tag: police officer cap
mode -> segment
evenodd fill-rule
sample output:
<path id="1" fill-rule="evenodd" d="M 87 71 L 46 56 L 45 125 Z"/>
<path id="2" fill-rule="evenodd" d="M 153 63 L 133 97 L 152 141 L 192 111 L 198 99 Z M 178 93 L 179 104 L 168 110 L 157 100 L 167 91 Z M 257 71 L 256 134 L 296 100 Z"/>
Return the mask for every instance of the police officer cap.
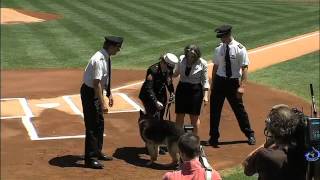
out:
<path id="1" fill-rule="evenodd" d="M 216 34 L 217 33 L 216 37 L 219 38 L 223 37 L 223 36 L 231 33 L 232 26 L 228 25 L 223 25 L 215 29 Z"/>
<path id="2" fill-rule="evenodd" d="M 179 60 L 178 60 L 177 56 L 171 53 L 166 53 L 163 57 L 164 61 L 170 65 L 172 67 L 173 67 L 177 64 Z"/>
<path id="3" fill-rule="evenodd" d="M 121 47 L 123 42 L 123 38 L 122 37 L 114 36 L 107 36 L 106 38 L 105 36 L 105 41 L 110 44 L 113 45 Z"/>

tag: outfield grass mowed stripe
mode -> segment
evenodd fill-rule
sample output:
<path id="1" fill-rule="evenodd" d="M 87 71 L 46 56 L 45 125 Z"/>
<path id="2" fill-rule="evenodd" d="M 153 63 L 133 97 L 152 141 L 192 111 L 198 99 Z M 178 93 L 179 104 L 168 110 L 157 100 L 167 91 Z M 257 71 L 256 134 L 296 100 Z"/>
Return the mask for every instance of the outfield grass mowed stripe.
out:
<path id="1" fill-rule="evenodd" d="M 200 24 L 197 22 L 185 16 L 185 12 L 184 12 L 181 10 L 173 8 L 167 5 L 167 3 L 165 4 L 161 4 L 155 1 L 147 1 L 143 4 L 146 6 L 160 13 L 163 13 L 164 17 L 165 16 L 171 17 L 168 20 L 173 22 L 177 25 L 171 28 L 180 28 L 184 29 L 180 32 L 190 33 L 193 34 L 201 30 Z"/>
<path id="2" fill-rule="evenodd" d="M 168 0 L 150 1 L 139 0 L 105 1 L 93 0 L 89 2 L 82 0 L 57 1 L 49 0 L 45 2 L 41 1 L 39 6 L 31 6 L 23 0 L 12 3 L 5 2 L 13 6 L 33 10 L 63 15 L 62 19 L 40 23 L 29 24 L 32 26 L 45 28 L 32 35 L 38 39 L 45 39 L 45 35 L 50 36 L 47 40 L 53 42 L 44 42 L 50 45 L 55 44 L 62 47 L 50 47 L 51 51 L 45 46 L 39 46 L 42 42 L 37 42 L 37 48 L 41 47 L 46 50 L 39 49 L 32 57 L 26 57 L 26 61 L 21 61 L 21 67 L 35 66 L 40 67 L 83 67 L 91 53 L 101 46 L 105 34 L 115 34 L 125 37 L 125 42 L 122 50 L 114 59 L 113 68 L 145 68 L 159 59 L 159 55 L 167 51 L 173 52 L 180 55 L 187 44 L 194 43 L 200 46 L 204 58 L 212 59 L 212 51 L 220 40 L 216 38 L 214 30 L 218 25 L 227 23 L 232 24 L 235 37 L 249 49 L 312 31 L 318 30 L 319 8 L 312 5 L 303 5 L 295 3 L 275 3 L 267 1 L 262 2 L 250 1 L 243 2 L 235 1 L 173 1 Z M 12 28 L 5 28 L 10 37 L 1 38 L 1 43 L 5 44 L 7 53 L 2 53 L 1 57 L 7 60 L 1 68 L 15 68 L 14 59 L 22 57 L 14 54 L 15 44 L 14 38 L 24 39 L 24 33 L 16 33 L 13 28 L 19 29 L 21 25 L 13 25 Z M 50 57 L 45 57 L 46 64 L 40 62 L 41 54 L 47 51 Z M 67 58 L 67 63 L 57 62 L 61 57 Z M 264 15 L 272 12 L 274 16 L 263 19 Z M 71 58 L 69 51 L 77 55 Z M 28 65 L 28 59 L 32 61 L 32 65 Z M 36 3 L 41 0 L 33 0 L 32 4 Z M 58 49 L 64 50 L 55 54 Z M 31 41 L 30 45 L 34 46 L 34 41 Z M 29 45 L 26 41 L 22 46 Z M 40 31 L 52 31 L 50 32 L 38 32 Z M 53 51 L 55 55 L 50 55 Z"/>
<path id="3" fill-rule="evenodd" d="M 240 12 L 245 12 L 248 19 L 252 19 L 250 20 L 254 23 L 260 23 L 260 22 L 272 19 L 275 17 L 283 17 L 288 14 L 279 12 L 278 11 L 263 7 L 259 7 L 248 4 L 237 4 L 231 3 L 228 7 L 235 9 Z"/>
<path id="4" fill-rule="evenodd" d="M 172 1 L 165 4 L 173 9 L 177 9 L 180 13 L 181 11 L 181 16 L 188 18 L 189 22 L 191 22 L 195 24 L 201 28 L 202 29 L 207 29 L 213 26 L 214 22 L 218 22 L 213 17 L 209 15 L 208 11 L 211 11 L 208 9 L 202 9 L 202 11 L 201 11 L 191 4 L 186 4 L 181 2 L 176 2 Z"/>
<path id="5" fill-rule="evenodd" d="M 215 6 L 212 4 L 208 4 L 207 7 L 208 8 L 215 12 L 219 12 L 224 16 L 230 16 L 234 18 L 237 22 L 237 24 L 252 24 L 257 23 L 261 21 L 265 20 L 265 19 L 258 16 L 253 16 L 253 14 L 252 13 L 248 13 L 247 10 L 241 11 L 240 12 L 240 8 L 236 5 L 232 5 L 232 2 L 230 5 L 228 4 L 225 5 L 220 7 L 221 6 Z"/>
<path id="6" fill-rule="evenodd" d="M 303 19 L 300 23 L 296 23 L 296 18 L 298 18 L 302 15 L 307 13 L 303 13 L 286 18 L 280 18 L 272 21 L 266 22 L 252 26 L 249 30 L 246 26 L 239 27 L 235 30 L 237 39 L 241 42 L 246 45 L 248 49 L 274 42 L 276 40 L 283 40 L 291 36 L 295 36 L 299 34 L 304 31 L 305 33 L 317 30 L 317 24 L 312 23 L 316 21 L 317 17 L 312 16 L 312 13 L 308 13 L 311 15 Z M 311 27 L 310 24 L 315 24 Z"/>
<path id="7" fill-rule="evenodd" d="M 30 26 L 34 33 L 40 35 L 43 42 L 49 50 L 56 54 L 57 58 L 56 63 L 71 67 L 83 65 L 87 62 L 84 59 L 88 60 L 80 53 L 82 52 L 89 53 L 85 50 L 90 50 L 90 46 L 88 44 L 89 39 L 83 39 L 89 36 L 90 31 L 85 31 L 81 26 L 69 19 L 65 18 L 66 19 L 53 21 L 58 25 L 49 28 L 47 23 L 40 23 L 36 26 Z M 37 7 L 45 8 L 49 11 L 53 12 L 55 8 L 54 8 L 56 4 L 52 4 L 48 5 L 45 3 L 39 2 L 29 1 L 29 3 Z M 59 33 L 55 29 L 56 26 L 60 26 Z M 74 59 L 78 59 L 78 61 L 74 63 Z M 72 36 L 72 39 L 68 38 Z"/>
<path id="8" fill-rule="evenodd" d="M 129 31 L 121 26 L 124 24 L 119 24 L 118 19 L 114 18 L 113 16 L 109 16 L 105 13 L 101 11 L 96 12 L 95 8 L 94 11 L 90 11 L 91 9 L 92 8 L 88 9 L 86 4 L 81 4 L 80 0 L 76 5 L 72 4 L 63 4 L 72 11 L 77 14 L 79 21 L 83 23 L 83 26 L 85 26 L 92 30 L 89 33 L 93 35 L 99 40 L 94 42 L 96 44 L 103 41 L 103 36 L 108 35 L 108 33 L 121 35 L 133 41 L 138 42 L 143 42 L 143 40 L 142 39 L 137 37 Z M 100 45 L 99 48 L 101 47 Z"/>
<path id="9" fill-rule="evenodd" d="M 137 20 L 137 24 L 141 24 L 140 28 L 144 30 L 150 34 L 152 38 L 149 40 L 158 40 L 164 38 L 174 37 L 176 33 L 177 32 L 172 31 L 173 28 L 166 25 L 168 24 L 164 23 L 160 23 L 156 18 L 151 18 L 149 17 L 153 14 L 151 12 L 149 13 L 143 12 L 143 10 L 136 11 L 132 11 L 132 4 L 126 2 L 120 1 L 114 1 L 114 4 L 116 4 L 121 7 L 122 7 L 123 11 L 124 13 L 124 9 L 126 14 L 123 16 L 125 17 L 127 16 L 132 18 L 135 20 Z M 128 19 L 131 21 L 133 19 Z"/>
<path id="10" fill-rule="evenodd" d="M 118 1 L 116 2 L 121 4 L 121 5 L 126 7 L 132 11 L 139 12 L 137 13 L 143 14 L 144 18 L 144 19 L 148 19 L 148 22 L 152 25 L 160 29 L 162 30 L 160 31 L 166 31 L 168 36 L 167 37 L 167 38 L 176 37 L 178 33 L 181 33 L 181 31 L 176 28 L 171 28 L 174 26 L 176 26 L 176 23 L 170 21 L 169 22 L 170 18 L 163 17 L 163 13 L 155 13 L 155 11 L 149 8 L 144 7 L 143 4 L 137 4 L 136 2 L 130 1 L 128 2 Z"/>
<path id="11" fill-rule="evenodd" d="M 65 18 L 62 21 L 66 20 L 65 25 L 82 41 L 81 43 L 87 45 L 90 50 L 90 52 L 95 51 L 97 47 L 101 48 L 101 44 L 98 45 L 97 42 L 103 40 L 103 35 L 105 35 L 105 30 L 104 32 L 103 28 L 105 24 L 98 23 L 97 21 L 92 21 L 92 19 L 88 18 L 89 16 L 82 10 L 69 1 L 65 1 L 62 5 L 62 3 L 53 3 L 49 5 L 54 9 L 64 10 L 62 11 L 64 12 L 68 12 L 68 15 L 63 17 Z M 73 37 L 69 37 L 67 38 L 71 38 Z M 77 17 L 75 18 L 72 17 Z"/>
<path id="12" fill-rule="evenodd" d="M 131 32 L 135 34 L 138 37 L 142 39 L 146 42 L 149 40 L 153 39 L 155 34 L 161 34 L 166 33 L 156 30 L 156 27 L 152 27 L 146 24 L 145 21 L 141 20 L 140 17 L 138 17 L 136 13 L 126 9 L 120 5 L 116 3 L 108 4 L 101 2 L 98 3 L 97 1 L 91 2 L 87 2 L 86 0 L 87 5 L 89 6 L 89 5 L 98 10 L 102 12 L 108 12 L 108 16 L 112 16 L 116 17 L 119 22 L 123 22 L 124 23 L 129 27 Z M 118 22 L 113 22 L 116 23 Z"/>
<path id="13" fill-rule="evenodd" d="M 297 58 L 293 60 L 274 65 L 255 72 L 250 73 L 249 80 L 260 84 L 264 84 L 272 87 L 290 92 L 295 94 L 301 97 L 307 101 L 311 102 L 310 92 L 309 87 L 310 82 L 313 84 L 316 101 L 319 108 L 320 94 L 320 76 L 319 72 L 320 66 L 319 51 Z"/>
<path id="14" fill-rule="evenodd" d="M 78 55 L 65 49 L 63 45 L 58 43 L 63 43 L 58 40 L 57 33 L 53 32 L 55 31 L 53 24 L 33 23 L 35 24 L 30 24 L 20 25 L 20 28 L 24 28 L 24 34 L 29 34 L 33 36 L 32 40 L 33 39 L 37 39 L 36 43 L 34 40 L 29 41 L 25 41 L 26 45 L 21 48 L 26 48 L 30 49 L 31 55 L 29 52 L 31 58 L 27 59 L 30 63 L 23 63 L 15 65 L 20 68 L 37 68 L 44 65 L 51 67 L 65 65 L 65 63 L 68 59 L 72 59 Z M 30 2 L 22 1 L 22 0 L 18 2 L 25 5 L 34 6 Z M 26 58 L 12 59 L 10 60 L 17 61 L 21 61 L 26 60 Z M 16 49 L 11 47 L 10 50 L 12 51 L 16 51 Z M 13 0 L 12 3 L 19 3 Z M 47 62 L 52 62 L 49 66 Z M 15 46 L 15 44 L 11 44 L 11 46 Z M 70 65 L 75 63 L 73 61 Z M 66 30 L 65 33 L 69 33 Z M 43 6 L 40 7 L 44 8 Z"/>
<path id="15" fill-rule="evenodd" d="M 217 26 L 223 24 L 234 24 L 247 23 L 253 21 L 252 16 L 249 16 L 243 13 L 240 13 L 233 8 L 232 8 L 225 6 L 221 7 L 217 7 L 216 4 L 204 4 L 201 3 L 197 4 L 192 4 L 192 6 L 200 11 L 206 9 L 203 13 L 208 16 L 213 17 L 211 18 L 219 22 L 219 23 L 214 24 Z"/>
<path id="16" fill-rule="evenodd" d="M 101 3 L 97 4 L 90 1 L 91 2 L 85 1 L 80 1 L 78 4 L 81 9 L 89 14 L 91 14 L 90 18 L 93 20 L 95 19 L 99 19 L 100 23 L 106 23 L 109 25 L 104 27 L 104 30 L 108 33 L 110 33 L 121 36 L 126 37 L 126 43 L 128 43 L 127 39 L 129 39 L 139 44 L 140 43 L 144 43 L 148 41 L 148 40 L 151 36 L 140 28 L 137 28 L 136 24 L 128 17 L 122 16 L 122 14 L 112 8 L 111 7 L 117 7 L 113 5 L 110 7 L 109 6 L 103 6 L 103 2 L 97 1 Z"/>
<path id="17" fill-rule="evenodd" d="M 42 63 L 48 63 L 44 61 L 52 61 L 56 56 L 49 51 L 48 49 L 44 48 L 42 42 L 32 33 L 31 33 L 29 27 L 25 27 L 29 25 L 19 25 L 19 29 L 11 26 L 1 27 L 1 35 L 4 37 L 1 37 L 1 67 L 18 68 L 37 68 L 36 64 Z M 24 34 L 24 39 L 19 38 L 13 39 L 7 37 L 13 37 L 17 34 Z M 40 63 L 38 59 L 34 57 L 44 57 Z M 9 43 L 13 46 L 8 46 Z M 24 62 L 28 60 L 28 63 Z"/>
<path id="18" fill-rule="evenodd" d="M 77 19 L 69 18 L 70 17 L 66 16 L 65 15 L 63 19 L 57 21 L 57 23 L 59 23 L 72 34 L 71 36 L 67 36 L 63 33 L 60 34 L 62 40 L 67 38 L 71 40 L 65 41 L 63 42 L 68 44 L 68 47 L 72 46 L 78 49 L 77 53 L 78 52 L 80 51 L 91 52 L 95 50 L 96 43 L 98 39 L 96 34 L 102 34 L 100 26 L 95 26 L 89 23 L 89 20 L 84 27 L 83 23 L 84 19 Z M 52 3 L 47 5 L 47 8 L 50 8 L 51 10 L 58 9 L 61 11 L 66 12 L 70 12 L 67 14 L 77 17 L 77 16 L 81 16 L 81 14 L 75 13 L 73 6 L 66 1 L 63 5 L 59 3 Z M 91 32 L 96 32 L 94 33 Z M 77 36 L 75 37 L 72 36 Z"/>

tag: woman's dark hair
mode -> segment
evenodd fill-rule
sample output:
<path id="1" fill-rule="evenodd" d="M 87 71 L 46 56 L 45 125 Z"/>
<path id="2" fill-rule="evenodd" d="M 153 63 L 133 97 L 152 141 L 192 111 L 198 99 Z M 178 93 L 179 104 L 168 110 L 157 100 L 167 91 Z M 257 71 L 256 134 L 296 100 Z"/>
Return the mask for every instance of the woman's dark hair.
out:
<path id="1" fill-rule="evenodd" d="M 296 128 L 299 122 L 299 117 L 292 109 L 285 105 L 277 105 L 273 107 L 268 116 L 266 127 L 268 132 L 270 132 L 272 136 L 277 143 L 286 144 L 290 143 L 293 138 L 293 136 L 295 133 Z"/>
<path id="2" fill-rule="evenodd" d="M 193 51 L 194 51 L 197 58 L 195 59 L 199 59 L 201 56 L 201 52 L 199 47 L 193 44 L 191 44 L 187 46 L 184 48 L 184 54 L 186 58 L 188 53 L 188 52 Z"/>
<path id="3" fill-rule="evenodd" d="M 179 138 L 178 145 L 180 152 L 185 154 L 187 157 L 191 159 L 194 158 L 200 154 L 200 138 L 192 133 L 186 133 Z"/>

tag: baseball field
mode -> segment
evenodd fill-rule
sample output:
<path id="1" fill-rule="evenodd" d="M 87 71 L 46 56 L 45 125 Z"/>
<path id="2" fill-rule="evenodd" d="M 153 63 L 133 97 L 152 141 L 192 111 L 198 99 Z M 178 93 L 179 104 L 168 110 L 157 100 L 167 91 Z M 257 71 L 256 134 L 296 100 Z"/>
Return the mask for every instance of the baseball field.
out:
<path id="1" fill-rule="evenodd" d="M 138 133 L 137 119 L 141 104 L 137 96 L 147 67 L 157 61 L 160 54 L 169 51 L 181 56 L 184 46 L 193 42 L 199 45 L 206 60 L 211 64 L 213 50 L 219 42 L 215 37 L 214 28 L 222 24 L 231 24 L 236 39 L 247 47 L 251 63 L 249 67 L 249 83 L 246 89 L 244 100 L 252 126 L 256 133 L 257 139 L 257 146 L 248 146 L 229 105 L 223 109 L 221 124 L 221 148 L 204 147 L 211 165 L 222 173 L 224 179 L 257 179 L 244 177 L 242 170 L 238 166 L 248 153 L 264 142 L 263 128 L 266 114 L 273 105 L 283 103 L 294 107 L 303 108 L 306 114 L 310 113 L 309 83 L 313 83 L 317 102 L 319 102 L 319 0 L 241 0 L 216 1 L 206 0 L 120 0 L 116 1 L 102 0 L 1 0 L 1 7 L 1 179 L 160 179 L 168 169 L 162 165 L 171 161 L 168 155 L 161 156 L 157 165 L 149 167 L 145 165 L 149 157 L 145 154 L 144 145 Z M 90 57 L 102 47 L 103 37 L 110 34 L 123 36 L 125 40 L 121 52 L 112 59 L 113 69 L 112 89 L 116 104 L 105 117 L 105 128 L 104 151 L 115 158 L 112 162 L 104 162 L 105 168 L 101 170 L 84 169 L 82 156 L 84 152 L 84 125 L 79 94 L 83 71 Z M 200 136 L 203 141 L 208 140 L 209 122 L 209 106 L 204 106 L 200 117 L 201 121 Z"/>

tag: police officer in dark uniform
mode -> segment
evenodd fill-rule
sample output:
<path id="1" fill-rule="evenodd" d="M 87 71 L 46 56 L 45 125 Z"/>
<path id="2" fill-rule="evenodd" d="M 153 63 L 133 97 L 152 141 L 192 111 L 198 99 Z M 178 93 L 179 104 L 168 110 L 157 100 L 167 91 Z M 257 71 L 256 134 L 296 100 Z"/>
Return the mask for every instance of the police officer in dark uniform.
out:
<path id="1" fill-rule="evenodd" d="M 170 53 L 166 53 L 165 55 L 161 56 L 159 62 L 149 67 L 147 71 L 146 78 L 141 88 L 139 96 L 144 106 L 146 113 L 147 114 L 154 117 L 159 120 L 162 120 L 165 112 L 165 108 L 167 101 L 167 88 L 170 94 L 170 100 L 173 100 L 174 96 L 174 87 L 172 81 L 173 70 L 175 66 L 178 62 L 178 58 L 174 54 Z"/>
<path id="2" fill-rule="evenodd" d="M 103 114 L 108 112 L 108 108 L 103 96 L 103 89 L 105 89 L 107 93 L 106 94 L 109 100 L 108 106 L 113 107 L 113 100 L 112 95 L 110 90 L 111 78 L 111 61 L 110 57 L 120 51 L 121 46 L 123 41 L 123 37 L 111 36 L 105 38 L 103 48 L 95 53 L 90 59 L 84 73 L 83 79 L 83 83 L 80 91 L 83 110 L 86 133 L 85 142 L 85 167 L 97 169 L 102 169 L 103 165 L 98 160 L 110 161 L 113 158 L 102 153 L 103 142 L 104 124 L 104 118 Z"/>
<path id="3" fill-rule="evenodd" d="M 210 136 L 209 143 L 214 147 L 218 147 L 219 130 L 220 118 L 224 100 L 227 99 L 238 121 L 241 130 L 248 139 L 248 145 L 254 145 L 255 143 L 254 131 L 251 129 L 248 115 L 245 109 L 242 98 L 247 80 L 247 75 L 249 60 L 246 48 L 232 37 L 231 32 L 232 27 L 229 25 L 222 25 L 215 30 L 217 33 L 216 37 L 220 38 L 221 42 L 215 50 L 214 65 L 212 73 L 212 83 L 210 101 Z"/>

